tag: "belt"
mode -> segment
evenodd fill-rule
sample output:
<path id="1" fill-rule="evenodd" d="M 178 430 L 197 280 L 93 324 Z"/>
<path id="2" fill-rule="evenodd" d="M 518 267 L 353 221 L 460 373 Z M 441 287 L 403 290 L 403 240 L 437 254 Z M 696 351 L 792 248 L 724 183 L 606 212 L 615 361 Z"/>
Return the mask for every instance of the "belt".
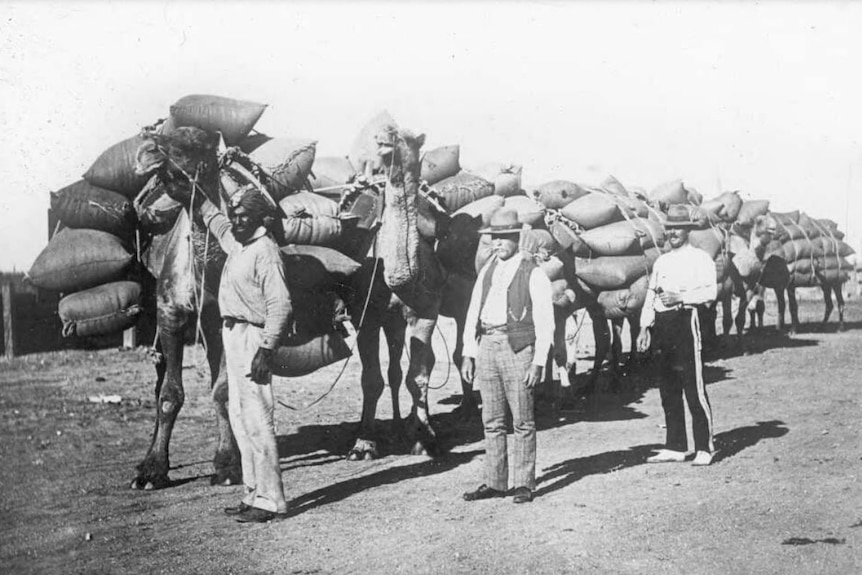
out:
<path id="1" fill-rule="evenodd" d="M 664 311 L 655 312 L 659 314 L 664 313 L 672 313 L 679 312 L 696 310 L 696 306 L 688 305 L 678 304 L 674 307 Z"/>
<path id="2" fill-rule="evenodd" d="M 224 326 L 228 329 L 232 329 L 237 324 L 248 324 L 263 329 L 264 325 L 233 317 L 229 316 L 223 316 L 223 322 Z"/>
<path id="3" fill-rule="evenodd" d="M 507 325 L 502 325 L 494 326 L 487 324 L 481 323 L 479 327 L 479 335 L 492 335 L 503 334 L 507 333 L 508 329 Z"/>

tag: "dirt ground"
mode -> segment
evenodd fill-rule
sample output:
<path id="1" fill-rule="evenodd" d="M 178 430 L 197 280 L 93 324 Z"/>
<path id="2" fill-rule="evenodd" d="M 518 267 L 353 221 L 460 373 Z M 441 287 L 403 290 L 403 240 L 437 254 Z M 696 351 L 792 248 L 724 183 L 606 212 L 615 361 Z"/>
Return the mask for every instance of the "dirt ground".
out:
<path id="1" fill-rule="evenodd" d="M 144 349 L 63 352 L 31 355 L 0 363 L 0 571 L 7 573 L 279 573 L 294 574 L 395 573 L 632 573 L 813 573 L 862 573 L 862 470 L 860 390 L 862 367 L 862 301 L 849 300 L 847 332 L 817 325 L 823 302 L 803 302 L 801 312 L 806 329 L 790 339 L 769 328 L 748 338 L 747 352 L 729 345 L 710 356 L 705 372 L 715 420 L 718 461 L 704 469 L 685 464 L 647 465 L 644 458 L 665 438 L 659 396 L 649 369 L 625 378 L 626 393 L 600 393 L 595 401 L 555 415 L 547 404 L 539 403 L 538 490 L 533 504 L 513 505 L 510 498 L 466 503 L 460 495 L 480 482 L 483 456 L 480 422 L 459 422 L 452 414 L 461 390 L 446 346 L 454 344 L 452 321 L 443 319 L 436 341 L 438 360 L 431 391 L 433 417 L 448 453 L 436 459 L 406 455 L 396 441 L 387 443 L 385 458 L 351 463 L 343 457 L 352 443 L 361 405 L 357 358 L 353 358 L 332 392 L 314 407 L 306 407 L 333 384 L 342 364 L 278 384 L 277 397 L 289 407 L 276 408 L 283 475 L 291 512 L 288 520 L 244 526 L 223 515 L 222 508 L 238 501 L 240 489 L 209 486 L 216 431 L 208 398 L 203 352 L 188 347 L 186 363 L 187 399 L 175 430 L 171 453 L 173 486 L 157 492 L 131 491 L 128 485 L 148 445 L 154 416 L 153 371 Z M 390 401 L 384 396 L 378 414 L 382 435 L 389 429 Z M 120 395 L 121 403 L 93 403 L 99 395 Z M 590 359 L 587 342 L 578 362 L 583 373 Z M 410 410 L 406 392 L 402 389 L 401 405 Z"/>

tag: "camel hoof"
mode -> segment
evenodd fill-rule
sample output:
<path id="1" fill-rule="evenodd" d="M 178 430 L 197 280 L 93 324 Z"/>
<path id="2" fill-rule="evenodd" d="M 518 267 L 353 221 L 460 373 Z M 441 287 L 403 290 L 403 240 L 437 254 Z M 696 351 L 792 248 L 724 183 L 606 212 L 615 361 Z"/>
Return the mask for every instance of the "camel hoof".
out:
<path id="1" fill-rule="evenodd" d="M 219 470 L 210 478 L 210 484 L 213 486 L 220 486 L 227 487 L 242 484 L 242 479 L 241 472 L 237 472 L 236 470 Z"/>
<path id="2" fill-rule="evenodd" d="M 420 456 L 428 456 L 429 452 L 421 442 L 416 442 L 411 449 L 411 455 Z"/>
<path id="3" fill-rule="evenodd" d="M 376 443 L 366 440 L 357 440 L 355 444 L 348 453 L 347 459 L 350 461 L 371 460 L 379 458 L 379 455 Z"/>
<path id="4" fill-rule="evenodd" d="M 162 489 L 169 486 L 170 482 L 167 477 L 161 478 L 151 478 L 137 477 L 130 483 L 130 488 L 134 490 L 152 491 Z"/>

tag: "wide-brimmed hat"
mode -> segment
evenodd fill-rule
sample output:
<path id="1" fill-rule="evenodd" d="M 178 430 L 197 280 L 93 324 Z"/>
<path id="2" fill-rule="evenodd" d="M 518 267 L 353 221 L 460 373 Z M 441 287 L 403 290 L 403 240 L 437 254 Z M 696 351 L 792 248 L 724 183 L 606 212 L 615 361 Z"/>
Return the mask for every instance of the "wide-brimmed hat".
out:
<path id="1" fill-rule="evenodd" d="M 679 204 L 673 204 L 668 209 L 666 221 L 664 223 L 665 228 L 688 229 L 694 229 L 699 227 L 699 223 L 692 220 L 689 210 L 685 205 Z"/>
<path id="2" fill-rule="evenodd" d="M 489 226 L 478 230 L 480 234 L 500 235 L 507 234 L 515 234 L 521 232 L 522 226 L 518 219 L 518 215 L 516 211 L 510 208 L 500 208 L 491 215 Z"/>

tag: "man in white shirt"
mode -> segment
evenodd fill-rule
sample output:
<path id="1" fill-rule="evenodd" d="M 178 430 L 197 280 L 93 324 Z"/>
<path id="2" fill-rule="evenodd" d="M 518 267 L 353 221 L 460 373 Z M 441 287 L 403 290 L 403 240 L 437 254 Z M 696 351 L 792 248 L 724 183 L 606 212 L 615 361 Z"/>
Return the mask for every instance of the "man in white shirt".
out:
<path id="1" fill-rule="evenodd" d="M 272 357 L 291 319 L 293 312 L 279 248 L 266 227 L 274 212 L 274 207 L 255 186 L 246 186 L 234 194 L 229 202 L 227 216 L 201 194 L 194 195 L 195 207 L 227 256 L 220 280 L 218 300 L 223 322 L 222 334 L 226 363 L 229 399 L 228 403 L 229 417 L 241 458 L 244 487 L 244 496 L 238 505 L 225 508 L 225 513 L 244 523 L 258 523 L 286 517 L 287 505 L 284 493 L 275 430 L 272 382 Z M 180 196 L 174 198 L 186 203 L 192 198 Z"/>
<path id="2" fill-rule="evenodd" d="M 690 220 L 688 209 L 682 205 L 672 205 L 665 225 L 671 250 L 658 258 L 653 266 L 645 302 L 641 314 L 641 328 L 637 341 L 638 351 L 645 352 L 651 345 L 658 350 L 661 374 L 660 391 L 666 423 L 666 446 L 646 460 L 651 463 L 686 461 L 687 442 L 684 397 L 692 416 L 692 426 L 695 450 L 694 465 L 710 465 L 714 451 L 711 407 L 707 395 L 702 373 L 701 335 L 697 306 L 713 301 L 717 293 L 715 264 L 706 252 L 692 246 L 688 240 L 690 229 L 697 227 L 697 223 Z"/>
<path id="3" fill-rule="evenodd" d="M 489 227 L 479 231 L 491 236 L 495 254 L 479 272 L 465 321 L 462 376 L 470 384 L 475 380 L 482 397 L 482 416 L 485 440 L 485 481 L 478 489 L 463 494 L 466 501 L 504 496 L 508 490 L 508 476 L 506 410 L 511 410 L 514 430 L 514 503 L 532 502 L 535 484 L 536 434 L 534 411 L 534 390 L 548 357 L 554 334 L 554 318 L 550 281 L 531 259 L 519 252 L 520 223 L 514 210 L 503 208 L 492 214 Z"/>

